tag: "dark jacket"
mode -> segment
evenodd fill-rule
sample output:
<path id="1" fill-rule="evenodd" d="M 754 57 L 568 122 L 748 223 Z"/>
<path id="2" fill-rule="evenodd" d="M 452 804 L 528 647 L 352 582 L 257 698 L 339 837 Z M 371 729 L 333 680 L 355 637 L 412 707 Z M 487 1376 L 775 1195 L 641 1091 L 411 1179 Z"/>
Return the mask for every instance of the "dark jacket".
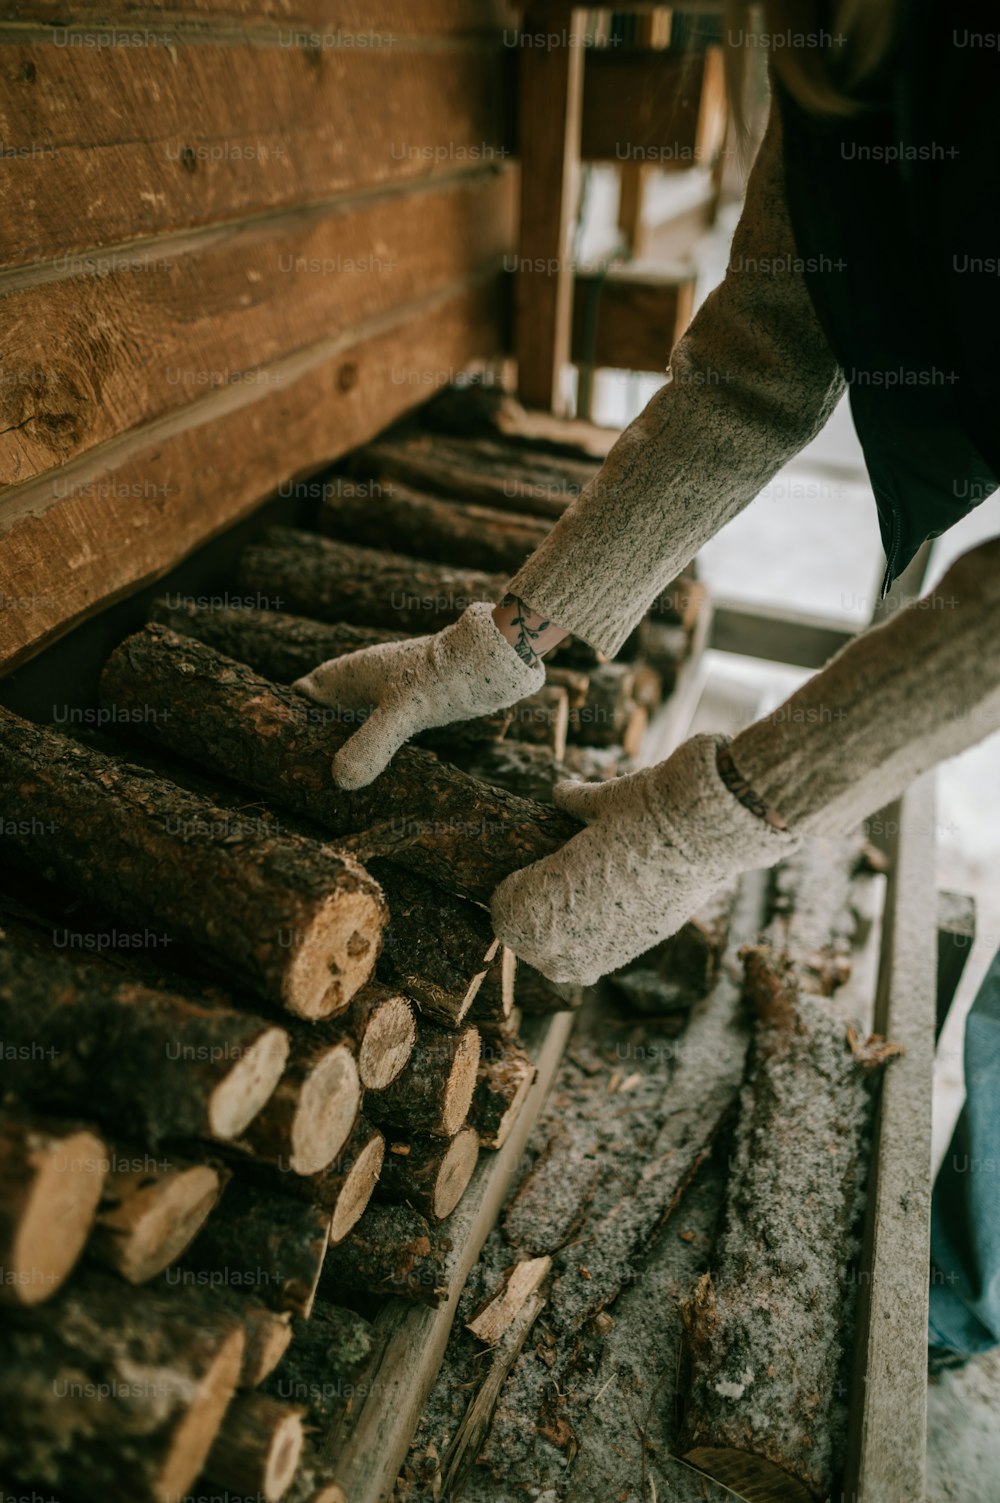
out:
<path id="1" fill-rule="evenodd" d="M 846 120 L 820 119 L 802 110 L 776 80 L 784 129 L 788 211 L 816 313 L 848 381 L 851 408 L 877 503 L 886 562 L 883 595 L 927 537 L 939 536 L 1000 485 L 1000 434 L 997 336 L 1000 332 L 1000 134 L 997 122 L 1000 76 L 997 48 L 977 39 L 1000 31 L 988 8 L 958 3 L 949 9 L 920 0 L 911 6 L 899 41 L 867 95 L 863 112 Z"/>

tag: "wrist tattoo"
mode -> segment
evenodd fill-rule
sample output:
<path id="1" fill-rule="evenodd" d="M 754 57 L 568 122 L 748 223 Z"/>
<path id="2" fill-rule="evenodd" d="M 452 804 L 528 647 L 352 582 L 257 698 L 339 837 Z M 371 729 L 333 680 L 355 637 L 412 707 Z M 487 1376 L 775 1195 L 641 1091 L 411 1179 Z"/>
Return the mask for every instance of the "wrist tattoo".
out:
<path id="1" fill-rule="evenodd" d="M 751 787 L 747 780 L 736 767 L 729 746 L 721 743 L 717 748 L 716 762 L 719 775 L 725 785 L 741 804 L 773 827 L 782 830 L 787 829 L 787 824 L 780 814 L 769 806 Z"/>
<path id="2" fill-rule="evenodd" d="M 512 644 L 519 657 L 530 666 L 539 661 L 539 654 L 534 650 L 533 643 L 550 625 L 549 620 L 541 620 L 537 626 L 530 626 L 526 618 L 529 609 L 521 599 L 515 595 L 507 593 L 499 604 L 503 607 L 515 607 L 515 612 L 510 623 L 518 628 L 518 639 Z"/>

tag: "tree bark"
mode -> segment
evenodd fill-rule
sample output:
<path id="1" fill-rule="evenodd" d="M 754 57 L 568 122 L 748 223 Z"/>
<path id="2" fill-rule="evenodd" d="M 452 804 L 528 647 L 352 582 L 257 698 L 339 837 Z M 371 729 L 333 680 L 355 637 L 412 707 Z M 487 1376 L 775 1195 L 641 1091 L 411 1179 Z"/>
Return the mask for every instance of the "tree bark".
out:
<path id="1" fill-rule="evenodd" d="M 569 717 L 569 736 L 575 743 L 603 747 L 621 745 L 626 755 L 636 756 L 647 721 L 647 713 L 634 699 L 635 672 L 629 664 L 612 662 L 595 667 L 590 673 L 586 703 Z"/>
<path id="2" fill-rule="evenodd" d="M 73 1269 L 90 1233 L 106 1176 L 107 1149 L 94 1133 L 80 1127 L 18 1112 L 0 1117 L 0 1305 L 35 1305 L 53 1296 Z"/>
<path id="3" fill-rule="evenodd" d="M 148 1154 L 132 1157 L 115 1154 L 104 1187 L 92 1236 L 87 1247 L 87 1258 L 134 1284 L 145 1284 L 178 1258 L 200 1230 L 217 1203 L 226 1180 L 216 1167 L 174 1159 L 151 1160 Z"/>
<path id="4" fill-rule="evenodd" d="M 481 1146 L 496 1150 L 502 1147 L 515 1123 L 524 1100 L 537 1074 L 534 1064 L 522 1047 L 512 1043 L 500 1050 L 495 1050 L 492 1057 L 481 1059 L 470 1117 L 470 1121 L 477 1132 Z"/>
<path id="5" fill-rule="evenodd" d="M 578 709 L 586 703 L 589 686 L 589 672 L 546 662 L 546 683 L 566 690 L 570 711 Z"/>
<path id="6" fill-rule="evenodd" d="M 504 593 L 507 576 L 470 569 L 455 568 L 382 550 L 337 542 L 314 533 L 276 526 L 243 552 L 239 565 L 240 588 L 279 597 L 288 611 L 328 622 L 341 622 L 422 634 L 434 632 L 455 621 L 473 601 L 499 601 Z"/>
<path id="7" fill-rule="evenodd" d="M 361 1291 L 381 1295 L 393 1295 L 437 1307 L 448 1294 L 446 1258 L 450 1245 L 446 1237 L 409 1206 L 372 1204 L 347 1238 L 329 1250 L 323 1274 L 322 1287 L 325 1296 L 335 1299 L 350 1291 Z"/>
<path id="8" fill-rule="evenodd" d="M 436 495 L 555 521 L 595 476 L 601 464 L 599 459 L 575 458 L 566 453 L 549 453 L 541 446 L 519 447 L 485 438 L 453 438 L 438 434 L 430 441 L 425 434 L 380 439 L 357 452 L 353 467 L 380 480 L 398 481 Z"/>
<path id="9" fill-rule="evenodd" d="M 367 495 L 341 493 L 324 499 L 319 510 L 319 529 L 329 537 L 373 548 L 387 547 L 407 556 L 512 576 L 548 535 L 550 524 L 543 519 L 454 500 L 443 500 L 400 481 L 377 482 L 377 504 Z"/>
<path id="10" fill-rule="evenodd" d="M 601 1170 L 598 1143 L 589 1139 L 576 1143 L 563 1128 L 557 1127 L 505 1209 L 503 1220 L 504 1235 L 509 1243 L 524 1253 L 536 1256 L 554 1253 L 567 1243 L 585 1220 L 595 1193 Z"/>
<path id="11" fill-rule="evenodd" d="M 838 932 L 849 889 L 849 861 L 840 880 L 826 848 L 811 845 L 774 880 L 773 916 L 761 943 L 744 947 L 745 988 L 756 1018 L 734 1137 L 723 1224 L 711 1261 L 684 1313 L 691 1371 L 681 1448 L 688 1461 L 729 1486 L 771 1486 L 784 1497 L 825 1498 L 841 1463 L 846 1424 L 845 1380 L 856 1287 L 846 1277 L 858 1248 L 859 1217 L 863 1208 L 874 1069 L 894 1052 L 874 1039 L 863 1046 L 832 1010 L 814 966 L 817 943 Z"/>
<path id="12" fill-rule="evenodd" d="M 439 1223 L 449 1216 L 465 1192 L 476 1166 L 479 1149 L 479 1137 L 475 1128 L 470 1126 L 460 1130 L 444 1144 L 439 1141 L 389 1141 L 378 1187 L 378 1194 L 392 1200 L 402 1200 L 433 1222 Z"/>
<path id="13" fill-rule="evenodd" d="M 455 761 L 465 772 L 483 782 L 507 790 L 510 794 L 552 807 L 552 791 L 556 783 L 572 776 L 569 766 L 554 756 L 550 748 L 510 738 L 498 743 L 462 748 L 456 752 Z"/>
<path id="14" fill-rule="evenodd" d="M 581 827 L 575 819 L 479 782 L 420 748 L 402 747 L 384 773 L 365 788 L 350 792 L 335 787 L 330 772 L 331 757 L 354 730 L 292 690 L 272 684 L 194 640 L 153 625 L 126 640 L 109 659 L 101 679 L 102 704 L 126 715 L 151 702 L 171 712 L 153 721 L 138 719 L 133 727 L 147 739 L 263 794 L 343 835 L 372 828 L 391 816 L 423 824 L 423 831 L 395 857 L 397 862 L 452 891 L 485 904 L 502 877 L 554 850 Z"/>
<path id="15" fill-rule="evenodd" d="M 202 1301 L 189 1302 L 175 1293 L 145 1289 L 124 1290 L 119 1281 L 91 1273 L 51 1302 L 9 1322 L 0 1363 L 0 1403 L 6 1422 L 0 1435 L 0 1471 L 19 1482 L 94 1503 L 174 1503 L 197 1478 L 233 1393 L 240 1366 L 243 1338 L 239 1323 L 226 1314 L 212 1314 Z"/>
<path id="16" fill-rule="evenodd" d="M 169 1138 L 231 1139 L 243 1131 L 274 1090 L 289 1052 L 286 1032 L 252 1015 L 183 998 L 122 979 L 120 972 L 96 963 L 72 963 L 61 956 L 11 943 L 12 928 L 6 925 L 7 941 L 0 944 L 0 1029 L 7 1045 L 20 1051 L 7 1070 L 7 1082 L 22 1095 L 65 1109 L 86 1111 L 128 1137 L 154 1146 Z"/>
<path id="17" fill-rule="evenodd" d="M 237 660 L 247 663 L 254 671 L 279 683 L 289 683 L 309 673 L 319 664 L 375 644 L 408 639 L 411 634 L 387 628 L 356 626 L 343 622 L 327 623 L 289 614 L 246 607 L 215 607 L 198 605 L 195 601 L 168 597 L 155 602 L 150 611 L 150 620 L 195 638 Z M 413 740 L 418 744 L 447 751 L 453 746 L 500 740 L 506 732 L 512 713 L 508 708 L 490 714 L 421 732 Z"/>
<path id="18" fill-rule="evenodd" d="M 305 1406 L 308 1424 L 324 1434 L 321 1449 L 327 1450 L 326 1442 L 334 1440 L 334 1429 L 341 1416 L 365 1396 L 364 1374 L 377 1347 L 372 1324 L 359 1313 L 318 1298 L 309 1322 L 296 1322 L 295 1338 L 284 1360 L 267 1383 L 267 1392 L 283 1402 Z"/>
<path id="19" fill-rule="evenodd" d="M 232 1493 L 250 1495 L 275 1503 L 285 1494 L 296 1472 L 303 1446 L 302 1408 L 286 1405 L 264 1393 L 237 1394 L 229 1405 L 205 1463 L 205 1475 Z"/>
<path id="20" fill-rule="evenodd" d="M 156 928 L 193 946 L 202 958 L 268 1000 L 304 1017 L 322 1016 L 344 1007 L 374 968 L 386 911 L 377 885 L 355 861 L 297 835 L 261 833 L 257 824 L 211 803 L 138 766 L 101 754 L 0 708 L 0 792 L 5 810 L 2 843 L 28 866 L 98 900 L 126 919 Z M 170 717 L 169 707 L 148 702 L 141 714 Z"/>
<path id="21" fill-rule="evenodd" d="M 207 1299 L 217 1311 L 224 1311 L 235 1318 L 244 1330 L 244 1345 L 237 1386 L 241 1390 L 255 1389 L 270 1375 L 282 1360 L 293 1335 L 290 1312 L 273 1310 L 253 1300 L 236 1290 L 215 1285 L 209 1291 Z"/>
<path id="22" fill-rule="evenodd" d="M 368 864 L 381 886 L 389 907 L 389 921 L 376 969 L 378 979 L 412 996 L 422 1014 L 445 1027 L 457 1028 L 468 1013 L 498 948 L 487 912 L 428 883 L 394 861 L 377 859 Z"/>
<path id="23" fill-rule="evenodd" d="M 517 961 L 514 952 L 504 945 L 493 960 L 480 988 L 475 996 L 469 1018 L 470 1023 L 481 1029 L 494 1030 L 504 1028 L 508 1023 L 514 1008 L 514 990 Z"/>
<path id="24" fill-rule="evenodd" d="M 389 1125 L 409 1133 L 447 1138 L 455 1135 L 465 1122 L 474 1092 L 480 1049 L 480 1036 L 476 1027 L 468 1026 L 450 1033 L 425 1022 L 418 1029 L 414 1049 L 405 1069 L 384 1090 L 367 1092 L 365 1100 L 365 1113 L 380 1125 Z"/>
<path id="25" fill-rule="evenodd" d="M 188 1249 L 180 1266 L 168 1270 L 167 1281 L 206 1287 L 222 1286 L 243 1289 L 271 1308 L 307 1317 L 310 1313 L 328 1241 L 330 1216 L 322 1207 L 234 1180 L 228 1188 L 218 1213 L 210 1219 Z"/>
<path id="26" fill-rule="evenodd" d="M 526 696 L 515 704 L 507 736 L 514 741 L 545 747 L 557 760 L 565 754 L 570 718 L 567 690 L 548 683 L 533 694 Z"/>

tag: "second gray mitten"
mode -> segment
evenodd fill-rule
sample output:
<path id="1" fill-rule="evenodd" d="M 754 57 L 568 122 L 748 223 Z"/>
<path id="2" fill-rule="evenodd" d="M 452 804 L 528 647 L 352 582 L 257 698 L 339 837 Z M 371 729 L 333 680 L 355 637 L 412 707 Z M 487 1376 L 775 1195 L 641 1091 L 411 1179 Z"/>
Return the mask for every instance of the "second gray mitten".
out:
<path id="1" fill-rule="evenodd" d="M 721 883 L 746 870 L 773 865 L 798 847 L 801 836 L 774 827 L 742 805 L 721 780 L 716 765 L 717 749 L 729 739 L 718 735 L 695 735 L 661 764 L 603 783 L 564 782 L 556 785 L 553 797 L 559 807 L 587 822 L 586 827 L 557 851 L 506 878 L 494 891 L 491 906 L 496 935 L 516 953 L 554 981 L 590 984 L 674 933 Z"/>

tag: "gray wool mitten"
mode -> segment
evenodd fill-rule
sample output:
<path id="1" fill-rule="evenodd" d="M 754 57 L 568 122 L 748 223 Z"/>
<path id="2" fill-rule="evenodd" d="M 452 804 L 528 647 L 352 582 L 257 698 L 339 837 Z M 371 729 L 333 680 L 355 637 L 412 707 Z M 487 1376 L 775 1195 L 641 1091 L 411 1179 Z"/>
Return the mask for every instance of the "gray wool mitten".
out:
<path id="1" fill-rule="evenodd" d="M 340 748 L 333 761 L 333 776 L 338 785 L 351 790 L 367 785 L 382 772 L 397 749 L 417 732 L 488 713 L 507 706 L 542 687 L 546 674 L 540 659 L 528 664 L 501 634 L 492 618 L 493 604 L 479 601 L 469 606 L 457 621 L 436 634 L 372 646 L 324 662 L 292 686 L 315 701 L 349 712 L 370 712 L 357 732 Z"/>
<path id="2" fill-rule="evenodd" d="M 520 957 L 556 981 L 588 985 L 674 933 L 721 883 L 748 869 L 770 866 L 799 846 L 801 836 L 774 827 L 742 805 L 721 780 L 716 765 L 717 748 L 728 737 L 697 734 L 659 765 L 601 783 L 561 782 L 553 793 L 557 806 L 587 822 L 585 828 L 554 853 L 507 877 L 494 891 L 491 905 L 495 934 Z"/>

